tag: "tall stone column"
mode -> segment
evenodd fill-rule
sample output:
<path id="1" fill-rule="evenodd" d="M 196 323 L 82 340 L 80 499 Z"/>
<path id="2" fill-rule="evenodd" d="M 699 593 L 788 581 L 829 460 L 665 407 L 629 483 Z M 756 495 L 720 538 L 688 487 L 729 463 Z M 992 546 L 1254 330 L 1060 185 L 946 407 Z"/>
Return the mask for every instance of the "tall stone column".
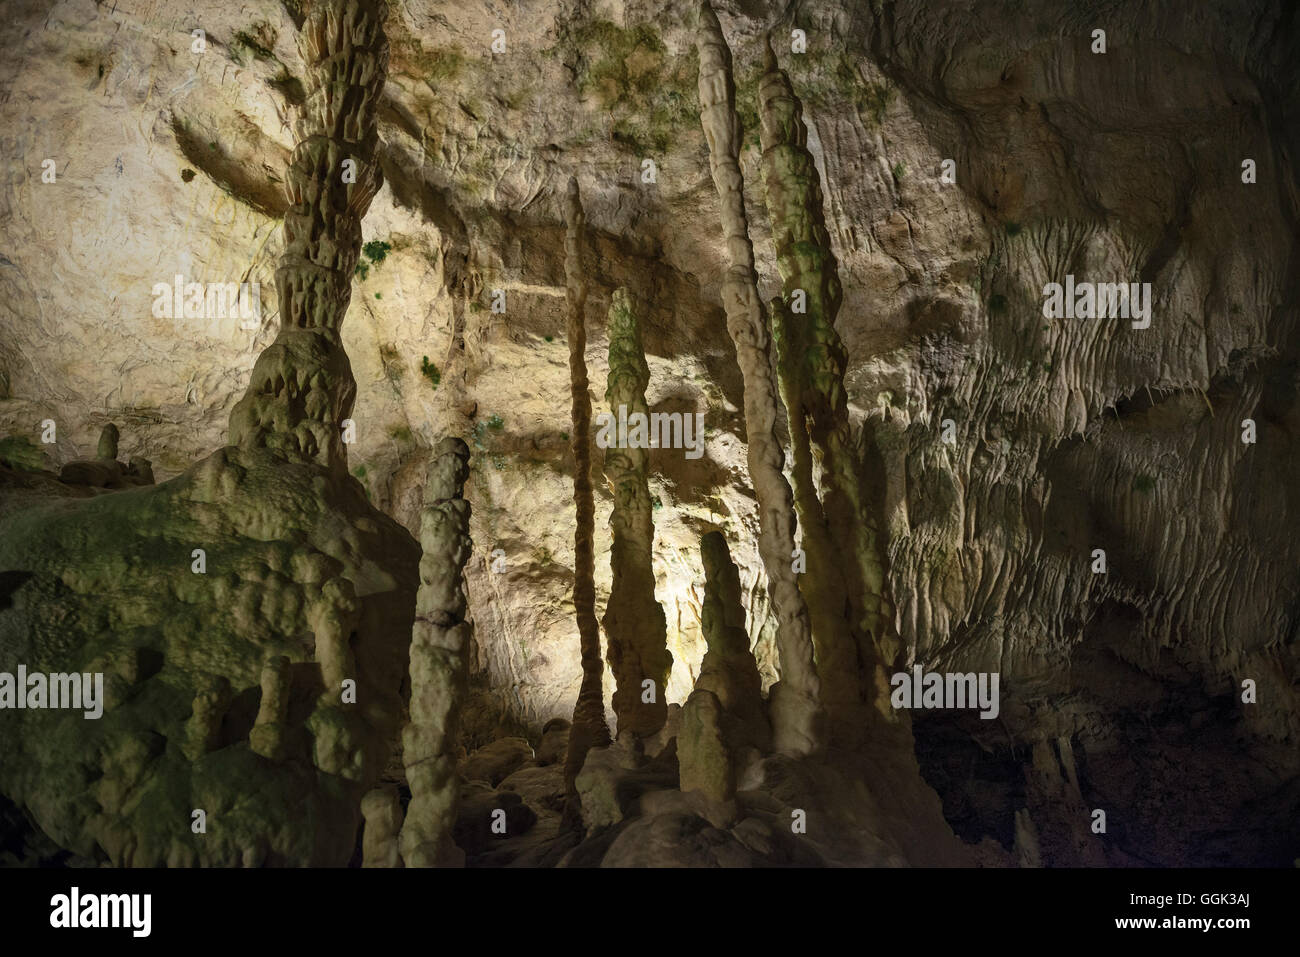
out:
<path id="1" fill-rule="evenodd" d="M 466 621 L 467 601 L 462 573 L 473 546 L 469 531 L 471 507 L 462 494 L 469 471 L 469 448 L 458 438 L 444 438 L 435 451 L 425 489 L 420 532 L 421 547 L 420 584 L 410 650 L 410 721 L 403 733 L 403 756 L 411 796 L 400 838 L 401 855 L 408 867 L 460 866 L 465 856 L 451 841 L 458 794 L 455 748 L 460 709 L 468 683 L 468 655 L 472 626 Z"/>
<path id="2" fill-rule="evenodd" d="M 350 301 L 353 273 L 360 254 L 362 220 L 383 179 L 376 159 L 378 103 L 385 83 L 389 51 L 383 24 L 388 11 L 384 0 L 321 0 L 311 4 L 298 41 L 306 67 L 306 100 L 295 125 L 296 144 L 284 179 L 289 205 L 283 224 L 285 244 L 275 276 L 281 324 L 276 340 L 257 358 L 246 394 L 231 412 L 229 443 L 246 448 L 266 448 L 291 461 L 313 461 L 346 471 L 346 447 L 342 440 L 343 423 L 352 410 L 357 387 L 340 340 L 340 329 Z"/>
<path id="3" fill-rule="evenodd" d="M 892 627 L 892 611 L 885 590 L 885 560 L 880 524 L 851 433 L 844 380 L 848 356 L 834 325 L 842 300 L 836 261 L 824 219 L 822 190 L 814 159 L 808 149 L 801 104 L 768 42 L 760 90 L 760 130 L 764 186 L 784 298 L 773 301 L 771 311 L 780 379 L 794 455 L 795 498 L 809 559 L 809 582 L 819 593 L 808 596 L 826 708 L 839 722 L 841 736 L 863 726 L 859 702 L 887 693 L 888 683 L 878 674 L 882 656 L 879 644 Z M 814 479 L 813 458 L 821 461 L 820 478 Z"/>
<path id="4" fill-rule="evenodd" d="M 795 520 L 792 492 L 782 470 L 784 455 L 776 434 L 778 396 L 769 361 L 769 337 L 757 288 L 752 245 L 749 238 L 738 158 L 742 132 L 736 113 L 731 54 L 714 11 L 706 0 L 701 6 L 699 40 L 699 90 L 702 124 L 709 148 L 711 172 L 720 201 L 722 223 L 730 264 L 722 282 L 723 304 L 743 379 L 749 469 L 760 511 L 759 550 L 768 579 L 769 593 L 778 624 L 781 679 L 771 692 L 775 748 L 792 753 L 808 753 L 820 746 L 819 681 L 815 668 L 809 614 L 793 566 Z"/>
<path id="5" fill-rule="evenodd" d="M 673 660 L 667 648 L 666 617 L 656 598 L 653 562 L 653 504 L 648 484 L 649 454 L 648 449 L 611 447 L 605 450 L 604 475 L 614 495 L 611 556 L 612 586 L 603 621 L 607 637 L 609 663 L 617 682 L 613 700 L 620 740 L 627 733 L 643 739 L 662 729 L 668 713 L 664 692 Z M 632 415 L 649 415 L 645 394 L 649 381 L 649 371 L 642 346 L 639 322 L 626 289 L 615 291 L 609 313 L 609 368 L 606 399 L 616 420 L 623 408 L 630 422 Z M 653 688 L 643 688 L 646 680 L 653 682 Z M 647 690 L 654 696 L 647 702 Z"/>
<path id="6" fill-rule="evenodd" d="M 576 519 L 574 604 L 580 638 L 582 678 L 566 752 L 564 775 L 569 795 L 567 817 L 571 823 L 578 809 L 575 780 L 591 747 L 605 747 L 611 742 L 605 719 L 602 688 L 604 666 L 601 656 L 599 625 L 595 615 L 594 556 L 594 501 L 590 475 L 591 404 L 585 358 L 586 339 L 585 316 L 587 284 L 580 257 L 585 239 L 585 219 L 576 178 L 569 179 L 565 208 L 567 227 L 565 243 L 565 263 L 568 315 L 567 332 L 569 341 L 572 406 L 571 447 L 575 465 L 574 496 Z"/>

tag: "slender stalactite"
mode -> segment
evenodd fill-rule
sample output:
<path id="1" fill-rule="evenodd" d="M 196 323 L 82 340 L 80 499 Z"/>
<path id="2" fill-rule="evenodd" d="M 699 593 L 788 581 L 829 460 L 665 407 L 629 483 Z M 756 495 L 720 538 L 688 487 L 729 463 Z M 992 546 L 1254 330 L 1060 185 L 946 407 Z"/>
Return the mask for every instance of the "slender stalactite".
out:
<path id="1" fill-rule="evenodd" d="M 609 664 L 617 682 L 613 700 L 620 740 L 627 733 L 641 738 L 655 733 L 666 723 L 667 707 L 664 692 L 673 660 L 667 648 L 666 616 L 655 597 L 655 577 L 653 567 L 653 504 L 648 484 L 648 449 L 611 447 L 605 451 L 604 474 L 613 493 L 611 568 L 612 586 L 603 622 L 607 636 Z M 650 377 L 642 346 L 639 322 L 626 289 L 615 291 L 609 313 L 609 368 L 606 399 L 616 418 L 624 408 L 629 421 L 634 414 L 649 416 L 645 393 Z M 642 686 L 646 679 L 653 682 L 652 689 Z"/>
<path id="2" fill-rule="evenodd" d="M 281 325 L 276 341 L 257 358 L 247 392 L 230 415 L 230 443 L 247 448 L 267 448 L 291 461 L 314 461 L 346 471 L 344 424 L 353 406 L 357 387 L 340 336 L 362 239 L 361 221 L 383 180 L 376 158 L 378 105 L 387 73 L 388 45 L 382 24 L 388 10 L 383 0 L 313 3 L 299 38 L 306 69 L 307 100 L 296 123 L 296 144 L 284 178 L 289 205 L 284 220 L 284 249 L 275 275 Z"/>
<path id="3" fill-rule="evenodd" d="M 410 651 L 410 721 L 403 733 L 403 755 L 411 797 L 400 839 L 401 853 L 408 867 L 462 865 L 464 855 L 455 847 L 451 835 L 459 788 L 455 750 L 460 708 L 468 681 L 468 657 L 472 626 L 466 620 L 467 606 L 463 570 L 473 546 L 469 531 L 471 507 L 462 494 L 469 471 L 469 448 L 458 438 L 445 438 L 437 448 L 426 483 L 420 533 L 421 546 L 420 585 Z"/>
<path id="4" fill-rule="evenodd" d="M 875 698 L 887 687 L 877 674 L 892 615 L 885 589 L 883 544 L 850 429 L 844 378 L 848 355 L 834 326 L 842 298 L 836 263 L 824 219 L 820 179 L 807 143 L 802 107 L 785 72 L 779 68 L 769 40 L 760 88 L 762 171 L 784 297 L 770 304 L 778 369 L 792 441 L 796 503 L 803 526 L 809 563 L 810 606 L 826 708 L 850 737 L 863 725 L 854 705 L 866 694 Z M 814 476 L 814 459 L 821 465 Z"/>
<path id="5" fill-rule="evenodd" d="M 759 551 L 768 577 L 769 592 L 778 624 L 781 679 L 773 691 L 774 743 L 778 750 L 805 754 L 819 746 L 819 681 L 814 665 L 810 620 L 793 565 L 795 521 L 791 489 L 783 473 L 783 453 L 775 432 L 779 400 L 769 365 L 769 337 L 758 292 L 743 197 L 743 181 L 738 162 L 741 128 L 736 114 L 730 52 L 715 13 L 706 1 L 701 7 L 698 45 L 700 58 L 699 89 L 702 123 L 710 154 L 710 168 L 720 201 L 722 222 L 730 263 L 722 283 L 723 304 L 743 379 L 749 469 L 760 511 Z"/>
<path id="6" fill-rule="evenodd" d="M 570 821 L 577 810 L 575 781 L 590 748 L 608 746 L 611 736 L 605 721 L 603 701 L 603 662 L 601 656 L 599 627 L 595 614 L 594 559 L 594 501 L 590 475 L 591 407 L 585 358 L 586 341 L 585 318 L 587 284 L 580 260 L 585 239 L 585 219 L 576 178 L 571 178 L 567 188 L 565 258 L 572 407 L 571 445 L 574 461 L 574 498 L 576 515 L 574 604 L 580 638 L 582 677 L 565 759 L 565 782 L 569 793 L 568 810 Z"/>

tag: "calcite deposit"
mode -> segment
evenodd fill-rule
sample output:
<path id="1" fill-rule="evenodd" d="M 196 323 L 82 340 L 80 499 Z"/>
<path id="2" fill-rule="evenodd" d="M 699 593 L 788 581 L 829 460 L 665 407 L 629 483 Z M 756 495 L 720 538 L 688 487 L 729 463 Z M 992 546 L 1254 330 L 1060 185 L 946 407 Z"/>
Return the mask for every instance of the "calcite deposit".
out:
<path id="1" fill-rule="evenodd" d="M 0 704 L 0 863 L 229 866 L 1290 865 L 1300 857 L 1297 460 L 1300 29 L 1286 0 L 965 3 L 954 0 L 618 0 L 500 4 L 365 0 L 201 4 L 15 0 L 0 21 L 0 517 L 0 674 L 104 674 L 104 714 Z M 619 408 L 703 423 L 702 450 L 598 446 L 592 421 Z M 996 719 L 943 699 L 896 707 L 890 680 L 920 674 L 999 678 Z M 1143 318 L 1092 314 L 1052 292 L 1149 289 Z M 259 309 L 209 308 L 213 292 L 254 285 Z"/>

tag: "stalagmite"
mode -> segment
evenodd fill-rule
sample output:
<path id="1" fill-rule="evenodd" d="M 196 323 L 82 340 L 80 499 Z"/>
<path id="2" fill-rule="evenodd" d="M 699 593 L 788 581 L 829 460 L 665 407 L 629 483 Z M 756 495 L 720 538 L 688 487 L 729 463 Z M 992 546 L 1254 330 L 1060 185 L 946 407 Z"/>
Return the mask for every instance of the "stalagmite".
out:
<path id="1" fill-rule="evenodd" d="M 720 806 L 734 800 L 737 775 L 744 763 L 769 749 L 772 735 L 762 703 L 760 677 L 744 626 L 744 614 L 739 576 L 721 532 L 708 532 L 700 542 L 706 580 L 701 619 L 708 648 L 693 690 L 684 707 L 678 744 L 681 790 L 702 792 L 715 806 L 711 813 L 715 820 L 726 820 L 734 809 Z"/>
<path id="2" fill-rule="evenodd" d="M 97 458 L 107 460 L 116 460 L 118 455 L 119 431 L 115 424 L 109 423 L 103 429 L 97 445 Z"/>
<path id="3" fill-rule="evenodd" d="M 814 665 L 810 620 L 792 563 L 794 552 L 794 521 L 792 493 L 782 471 L 783 453 L 776 436 L 777 392 L 770 372 L 767 331 L 758 294 L 743 197 L 743 182 L 738 163 L 741 128 L 736 114 L 730 52 L 713 9 L 705 2 L 701 7 L 699 89 L 702 125 L 709 148 L 711 172 L 720 200 L 722 222 L 730 264 L 722 283 L 722 299 L 743 379 L 749 469 L 760 511 L 759 549 L 768 578 L 769 592 L 778 623 L 781 681 L 772 689 L 775 748 L 794 753 L 807 753 L 819 747 L 819 682 Z"/>
<path id="4" fill-rule="evenodd" d="M 232 695 L 229 681 L 222 676 L 209 676 L 198 683 L 199 687 L 192 701 L 191 715 L 187 722 L 184 749 L 187 756 L 193 760 L 216 748 L 219 741 L 222 720 L 229 709 Z"/>
<path id="5" fill-rule="evenodd" d="M 261 700 L 255 724 L 250 733 L 250 748 L 255 752 L 271 760 L 280 760 L 284 757 L 286 723 L 289 701 L 289 659 L 285 656 L 274 656 L 263 667 L 260 684 L 261 690 Z"/>
<path id="6" fill-rule="evenodd" d="M 705 592 L 701 613 L 701 623 L 707 647 L 694 690 L 707 690 L 716 696 L 730 720 L 729 741 L 736 747 L 749 745 L 765 752 L 771 745 L 771 731 L 762 701 L 761 680 L 746 631 L 742 589 L 737 568 L 733 562 L 724 535 L 714 530 L 701 538 L 701 552 L 705 578 Z"/>
<path id="7" fill-rule="evenodd" d="M 803 525 L 812 592 L 809 598 L 825 705 L 833 718 L 839 718 L 838 734 L 853 739 L 863 724 L 857 708 L 865 687 L 869 696 L 884 687 L 879 645 L 890 626 L 891 611 L 885 594 L 883 549 L 876 516 L 869 503 L 849 424 L 844 376 L 848 356 L 834 325 L 842 298 L 835 259 L 823 215 L 823 198 L 815 162 L 807 147 L 801 104 L 778 64 L 768 39 L 760 91 L 762 166 L 766 198 L 785 298 L 772 303 L 773 336 L 792 443 L 796 507 Z M 814 476 L 814 458 L 820 462 L 820 476 Z"/>
<path id="8" fill-rule="evenodd" d="M 565 209 L 566 217 L 565 264 L 568 317 L 569 362 L 572 402 L 571 447 L 574 459 L 575 544 L 574 603 L 580 638 L 582 679 L 573 717 L 564 768 L 570 822 L 578 809 L 574 783 L 589 749 L 611 743 L 603 708 L 603 662 L 601 658 L 599 627 L 595 614 L 594 561 L 594 504 L 590 473 L 591 409 L 585 358 L 586 339 L 585 316 L 587 285 L 580 258 L 585 240 L 585 219 L 576 178 L 569 179 Z"/>
<path id="9" fill-rule="evenodd" d="M 397 789 L 390 785 L 369 791 L 362 800 L 361 809 L 365 823 L 363 834 L 363 868 L 399 868 L 402 863 L 398 847 L 398 835 L 402 825 L 402 811 Z"/>
<path id="10" fill-rule="evenodd" d="M 439 445 L 430 466 L 425 492 L 420 533 L 423 555 L 420 562 L 421 584 L 417 598 L 417 616 L 412 632 L 410 659 L 410 722 L 403 731 L 403 753 L 411 799 L 401 833 L 401 854 L 408 867 L 461 865 L 464 856 L 451 841 L 459 787 L 454 750 L 460 709 L 468 681 L 471 626 L 465 619 L 467 604 L 462 571 L 472 549 L 469 527 L 471 509 L 462 492 L 469 473 L 469 448 L 458 438 L 444 438 Z"/>
<path id="11" fill-rule="evenodd" d="M 376 159 L 378 104 L 385 83 L 389 47 L 383 28 L 385 5 L 371 0 L 354 2 L 313 5 L 299 37 L 307 72 L 308 99 L 296 125 L 296 144 L 284 178 L 289 204 L 283 227 L 285 246 L 275 274 L 281 325 L 276 341 L 257 358 L 247 392 L 230 415 L 230 442 L 243 448 L 267 448 L 292 461 L 314 461 L 346 471 L 347 458 L 342 426 L 353 406 L 357 387 L 339 333 L 349 304 L 354 270 L 360 255 L 361 222 L 383 179 Z"/>
<path id="12" fill-rule="evenodd" d="M 673 660 L 668 650 L 665 613 L 655 597 L 655 576 L 653 566 L 653 505 L 648 484 L 648 449 L 637 447 L 611 447 L 605 451 L 604 474 L 613 494 L 611 566 L 612 586 L 603 622 L 607 636 L 609 664 L 617 682 L 613 700 L 619 738 L 628 733 L 642 738 L 655 734 L 665 723 L 667 708 L 664 692 Z M 626 288 L 615 291 L 609 313 L 609 369 L 606 399 L 613 413 L 649 415 L 645 392 L 650 377 L 642 346 L 639 323 Z"/>
<path id="13" fill-rule="evenodd" d="M 78 460 L 66 463 L 60 468 L 59 480 L 67 484 L 89 486 L 99 488 L 119 488 L 154 484 L 150 460 L 137 456 L 131 457 L 128 467 L 117 460 L 119 448 L 119 430 L 115 424 L 109 423 L 102 429 L 97 445 L 96 458 L 89 460 Z"/>
<path id="14" fill-rule="evenodd" d="M 718 698 L 708 690 L 695 690 L 689 697 L 683 710 L 682 723 L 678 738 L 678 754 L 680 789 L 684 792 L 697 792 L 707 798 L 711 805 L 725 805 L 735 800 L 736 770 L 734 758 L 727 744 L 724 728 L 724 714 Z M 716 823 L 729 824 L 733 814 L 725 810 L 720 813 L 714 811 L 709 815 Z"/>

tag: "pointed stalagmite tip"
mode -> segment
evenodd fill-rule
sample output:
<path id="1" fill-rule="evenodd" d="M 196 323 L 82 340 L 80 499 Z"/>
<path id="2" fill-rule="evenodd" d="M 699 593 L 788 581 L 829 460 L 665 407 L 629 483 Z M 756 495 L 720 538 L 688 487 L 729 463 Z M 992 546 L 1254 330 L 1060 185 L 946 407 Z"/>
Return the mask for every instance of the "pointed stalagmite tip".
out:
<path id="1" fill-rule="evenodd" d="M 571 200 L 579 198 L 579 186 L 576 177 L 571 175 L 568 181 L 567 188 L 567 195 Z"/>
<path id="2" fill-rule="evenodd" d="M 720 29 L 720 23 L 715 12 L 710 4 L 709 0 L 702 0 L 700 7 L 700 17 L 702 25 L 709 25 L 714 27 Z"/>
<path id="3" fill-rule="evenodd" d="M 770 73 L 776 71 L 778 66 L 772 42 L 772 38 L 771 31 L 767 31 L 764 36 L 764 72 Z"/>

